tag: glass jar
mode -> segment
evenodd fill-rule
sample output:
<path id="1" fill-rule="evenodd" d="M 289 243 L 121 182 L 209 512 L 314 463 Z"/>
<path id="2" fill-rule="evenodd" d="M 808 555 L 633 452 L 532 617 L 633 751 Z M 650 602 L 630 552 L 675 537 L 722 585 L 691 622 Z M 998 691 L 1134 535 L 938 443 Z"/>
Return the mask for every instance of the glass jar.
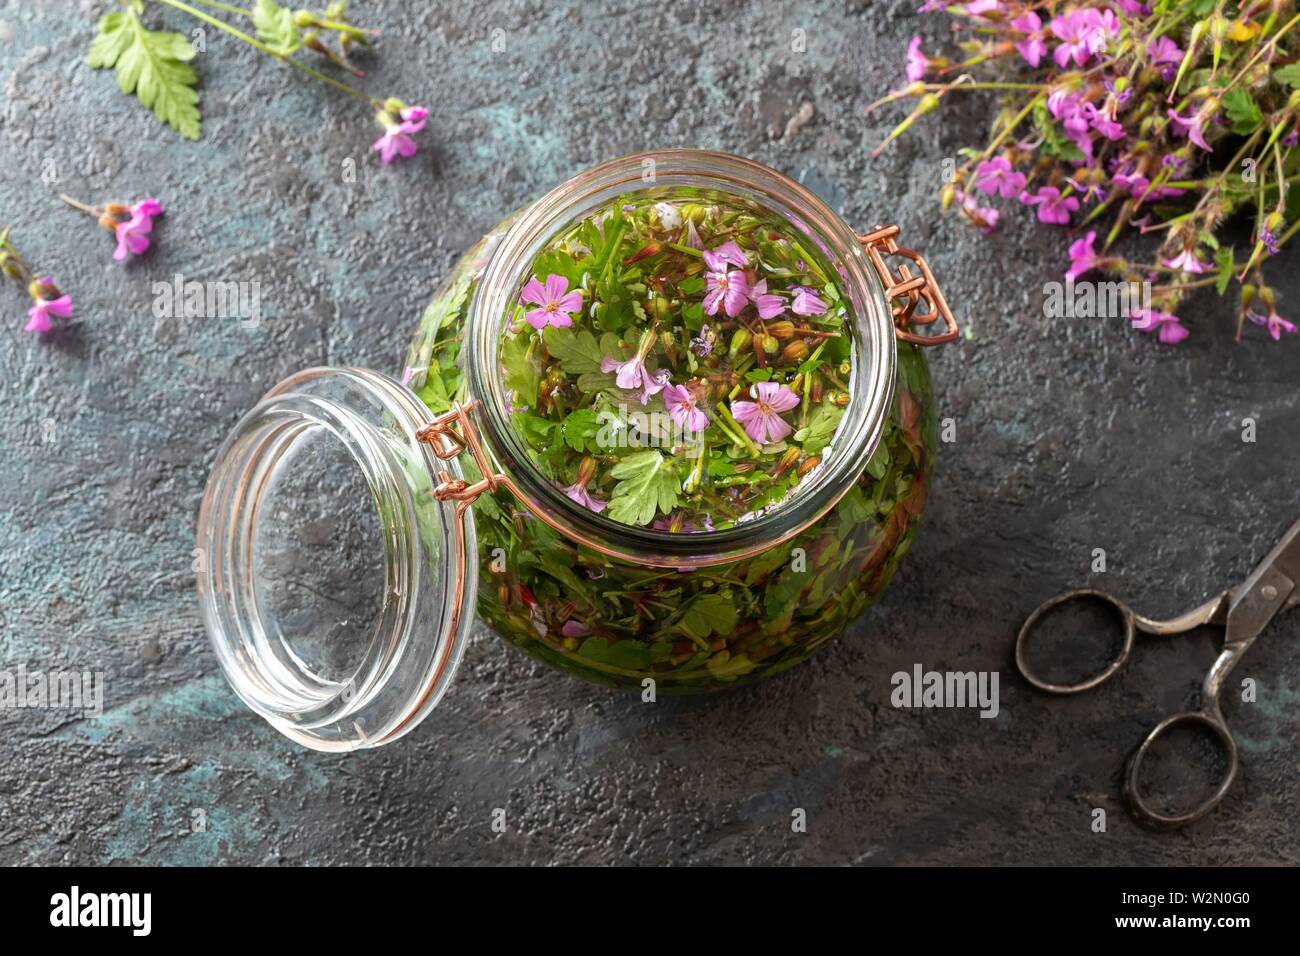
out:
<path id="1" fill-rule="evenodd" d="M 923 347 L 955 339 L 957 326 L 923 258 L 898 244 L 896 226 L 858 235 L 812 193 L 767 167 L 728 154 L 670 149 L 603 163 L 565 183 L 492 230 L 462 258 L 426 308 L 399 380 L 361 369 L 311 369 L 280 383 L 238 424 L 219 453 L 201 508 L 199 589 L 206 626 L 223 669 L 242 700 L 287 735 L 308 747 L 338 751 L 388 743 L 409 731 L 435 706 L 454 676 L 475 613 L 507 641 L 550 666 L 601 684 L 662 693 L 709 691 L 779 673 L 806 658 L 867 607 L 888 583 L 914 538 L 927 498 L 938 429 Z M 730 528 L 685 533 L 624 525 L 578 505 L 541 474 L 512 426 L 497 346 L 532 262 L 555 235 L 615 199 L 634 194 L 639 200 L 713 194 L 780 218 L 835 272 L 850 315 L 853 355 L 845 380 L 849 404 L 821 460 L 779 507 Z M 367 523 L 380 548 L 360 548 Z"/>

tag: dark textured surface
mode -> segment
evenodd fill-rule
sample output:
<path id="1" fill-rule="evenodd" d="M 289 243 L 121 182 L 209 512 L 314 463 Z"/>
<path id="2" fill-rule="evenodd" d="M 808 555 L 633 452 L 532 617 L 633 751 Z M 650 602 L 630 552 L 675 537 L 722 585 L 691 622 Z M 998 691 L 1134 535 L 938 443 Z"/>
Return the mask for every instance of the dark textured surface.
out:
<path id="1" fill-rule="evenodd" d="M 415 161 L 385 169 L 364 153 L 374 132 L 366 110 L 221 37 L 199 59 L 206 124 L 201 144 L 183 143 L 81 62 L 101 3 L 0 0 L 0 209 L 22 250 L 77 296 L 77 329 L 53 344 L 23 333 L 19 293 L 3 289 L 0 412 L 0 667 L 106 671 L 106 714 L 86 721 L 59 711 L 0 711 L 0 862 L 159 863 L 599 862 L 958 863 L 1299 863 L 1300 617 L 1276 623 L 1233 675 L 1258 681 L 1258 703 L 1226 703 L 1245 761 L 1240 783 L 1213 817 L 1177 835 L 1152 835 L 1132 825 L 1116 797 L 1121 758 L 1156 718 L 1192 702 L 1219 632 L 1142 643 L 1130 671 L 1093 695 L 1064 701 L 1038 696 L 1013 675 L 1010 641 L 1022 615 L 1060 586 L 1094 580 L 1152 614 L 1173 614 L 1247 572 L 1300 510 L 1299 340 L 1274 345 L 1255 330 L 1234 347 L 1230 306 L 1208 296 L 1186 310 L 1193 338 L 1167 349 L 1113 321 L 1043 319 L 1041 284 L 1060 275 L 1064 235 L 1016 218 L 990 241 L 937 218 L 933 197 L 943 158 L 979 131 L 986 110 L 949 111 L 873 163 L 865 154 L 897 115 L 864 118 L 865 100 L 898 81 L 902 47 L 919 24 L 909 3 L 605 4 L 580 16 L 551 4 L 355 3 L 386 31 L 370 88 L 430 104 L 433 119 Z M 190 566 L 197 504 L 215 448 L 239 414 L 289 371 L 324 362 L 395 369 L 422 303 L 459 251 L 507 212 L 591 163 L 642 147 L 716 147 L 757 158 L 806 182 L 857 225 L 893 218 L 930 257 L 972 335 L 933 356 L 941 414 L 956 419 L 956 442 L 943 446 L 926 525 L 899 578 L 877 606 L 813 661 L 755 690 L 649 705 L 538 668 L 485 632 L 472 645 L 456 686 L 434 716 L 394 748 L 341 758 L 299 751 L 242 708 L 219 674 L 198 622 Z M 992 721 L 961 710 L 898 711 L 889 705 L 890 674 L 919 662 L 930 668 L 1001 671 L 1002 712 Z M 155 319 L 150 283 L 175 276 L 261 282 L 264 321 Z M 110 238 L 54 198 L 61 190 L 91 201 L 158 195 L 169 208 L 155 252 L 125 268 L 109 260 Z M 1287 306 L 1300 294 L 1289 252 L 1275 271 Z M 804 102 L 816 110 L 804 128 L 781 134 Z M 1093 548 L 1106 549 L 1108 573 L 1089 574 Z M 1093 807 L 1109 811 L 1108 833 L 1091 832 Z M 792 809 L 808 811 L 808 833 L 791 833 Z M 507 810 L 508 833 L 491 831 L 492 808 Z M 1241 441 L 1242 418 L 1257 419 L 1258 441 Z M 807 53 L 791 52 L 793 30 L 807 30 Z M 346 158 L 357 159 L 356 183 L 343 179 Z"/>

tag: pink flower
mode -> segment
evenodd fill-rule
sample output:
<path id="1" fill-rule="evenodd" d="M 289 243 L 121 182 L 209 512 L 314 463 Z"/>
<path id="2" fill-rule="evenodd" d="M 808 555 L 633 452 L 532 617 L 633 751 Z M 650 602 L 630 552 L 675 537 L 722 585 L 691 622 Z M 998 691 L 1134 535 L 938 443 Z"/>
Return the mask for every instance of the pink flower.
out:
<path id="1" fill-rule="evenodd" d="M 774 318 L 782 314 L 784 310 L 784 301 L 779 295 L 767 293 L 767 280 L 763 279 L 758 281 L 751 287 L 749 292 L 750 300 L 754 305 L 763 320 Z"/>
<path id="2" fill-rule="evenodd" d="M 1088 18 L 1091 27 L 1087 34 L 1087 42 L 1089 51 L 1094 54 L 1102 53 L 1107 49 L 1109 38 L 1117 34 L 1120 29 L 1120 24 L 1113 10 L 1106 8 L 1100 10 L 1094 9 L 1087 11 L 1093 15 Z"/>
<path id="3" fill-rule="evenodd" d="M 1190 332 L 1182 325 L 1179 317 L 1174 314 L 1152 309 L 1140 309 L 1130 315 L 1131 324 L 1134 329 L 1144 332 L 1155 332 L 1162 344 L 1176 344 L 1189 336 Z"/>
<path id="4" fill-rule="evenodd" d="M 642 390 L 641 405 L 646 404 L 651 396 L 663 390 L 670 375 L 665 368 L 652 373 L 648 370 L 641 355 L 636 354 L 624 362 L 614 358 L 602 358 L 601 369 L 605 372 L 616 372 L 616 386 L 628 390 Z"/>
<path id="5" fill-rule="evenodd" d="M 1130 171 L 1126 169 L 1113 175 L 1111 180 L 1113 184 L 1126 190 L 1132 197 L 1141 198 L 1151 183 L 1146 177 L 1135 171 Z"/>
<path id="6" fill-rule="evenodd" d="M 685 386 L 669 384 L 663 388 L 663 397 L 670 416 L 681 428 L 691 433 L 699 433 L 707 427 L 708 419 L 705 413 L 697 406 L 695 398 Z"/>
<path id="7" fill-rule="evenodd" d="M 929 63 L 928 58 L 920 51 L 921 41 L 920 36 L 914 36 L 910 42 L 907 50 L 905 74 L 908 82 L 917 82 L 924 78 Z"/>
<path id="8" fill-rule="evenodd" d="M 781 413 L 789 411 L 799 404 L 799 397 L 788 387 L 772 382 L 758 382 L 751 388 L 750 393 L 756 402 L 736 401 L 731 404 L 731 411 L 736 421 L 743 425 L 748 436 L 758 444 L 769 444 L 781 441 L 793 432 L 793 428 L 780 417 Z"/>
<path id="9" fill-rule="evenodd" d="M 1269 315 L 1265 316 L 1252 310 L 1247 312 L 1247 317 L 1255 324 L 1265 327 L 1275 341 L 1280 341 L 1282 331 L 1293 333 L 1297 332 L 1297 326 L 1282 317 L 1274 311 L 1270 311 Z"/>
<path id="10" fill-rule="evenodd" d="M 1064 275 L 1066 279 L 1072 282 L 1098 266 L 1101 260 L 1096 254 L 1093 245 L 1098 234 L 1094 231 L 1089 231 L 1086 236 L 1072 243 L 1069 249 L 1071 265 Z"/>
<path id="11" fill-rule="evenodd" d="M 703 258 L 708 269 L 713 272 L 724 272 L 728 263 L 739 268 L 745 268 L 750 264 L 747 256 L 734 241 L 729 241 L 712 251 L 703 251 Z"/>
<path id="12" fill-rule="evenodd" d="M 1185 52 L 1180 49 L 1176 43 L 1166 36 L 1161 36 L 1148 44 L 1147 51 L 1153 64 L 1162 66 L 1169 65 L 1175 66 L 1180 64 Z"/>
<path id="13" fill-rule="evenodd" d="M 1115 120 L 1112 115 L 1090 103 L 1083 103 L 1080 108 L 1080 113 L 1093 128 L 1111 141 L 1123 139 L 1126 134 L 1122 125 Z"/>
<path id="14" fill-rule="evenodd" d="M 1051 21 L 1050 28 L 1052 34 L 1062 41 L 1057 47 L 1053 55 L 1058 66 L 1065 69 L 1072 58 L 1077 66 L 1084 66 L 1095 52 L 1091 46 L 1093 32 L 1097 29 L 1099 21 L 1096 9 L 1073 10 L 1068 16 L 1057 16 Z"/>
<path id="15" fill-rule="evenodd" d="M 1068 225 L 1073 212 L 1079 208 L 1079 201 L 1072 196 L 1062 197 L 1059 188 L 1044 186 L 1039 188 L 1036 194 L 1022 192 L 1019 198 L 1023 204 L 1038 206 L 1037 214 L 1039 221 L 1050 224 Z"/>
<path id="16" fill-rule="evenodd" d="M 58 291 L 51 278 L 47 276 L 36 280 L 28 290 L 32 292 L 33 304 L 27 311 L 29 321 L 24 327 L 25 331 L 43 333 L 51 331 L 53 324 L 51 317 L 68 318 L 73 314 L 73 303 L 70 295 L 63 294 L 55 298 L 45 297 Z"/>
<path id="17" fill-rule="evenodd" d="M 1195 274 L 1203 273 L 1209 270 L 1209 266 L 1199 261 L 1193 250 L 1185 248 L 1182 253 L 1173 258 L 1162 260 L 1164 266 L 1174 269 L 1179 269 L 1186 273 Z"/>
<path id="18" fill-rule="evenodd" d="M 421 131 L 426 125 L 428 112 L 425 108 L 416 106 L 402 108 L 399 113 L 401 121 L 396 123 L 386 110 L 379 114 L 379 120 L 385 128 L 385 133 L 372 144 L 372 149 L 378 151 L 384 164 L 391 164 L 398 155 L 404 158 L 409 158 L 417 153 L 417 146 L 410 136 Z"/>
<path id="19" fill-rule="evenodd" d="M 1025 34 L 1026 38 L 1022 41 L 1015 43 L 1015 48 L 1029 65 L 1034 68 L 1038 67 L 1042 58 L 1047 52 L 1047 46 L 1042 37 L 1041 30 L 1042 24 L 1039 15 L 1031 10 L 1010 22 L 1010 27 Z"/>
<path id="20" fill-rule="evenodd" d="M 1000 218 L 1000 213 L 996 208 L 979 206 L 978 202 L 974 196 L 957 190 L 956 196 L 961 203 L 964 212 L 980 230 L 981 234 L 986 236 L 995 231 Z"/>
<path id="21" fill-rule="evenodd" d="M 796 314 L 802 316 L 812 316 L 824 314 L 828 308 L 828 304 L 817 294 L 816 290 L 803 286 L 795 286 L 792 290 L 795 294 L 790 309 Z"/>
<path id="22" fill-rule="evenodd" d="M 595 513 L 601 513 L 607 506 L 607 502 L 593 496 L 586 488 L 586 482 L 580 480 L 564 488 L 564 494 L 572 500 Z"/>
<path id="23" fill-rule="evenodd" d="M 568 278 L 554 274 L 549 274 L 544 285 L 534 276 L 523 288 L 520 295 L 520 305 L 533 304 L 540 307 L 526 312 L 525 319 L 535 329 L 541 329 L 549 325 L 557 327 L 573 326 L 572 315 L 581 311 L 584 296 L 581 290 L 568 291 Z"/>
<path id="24" fill-rule="evenodd" d="M 725 262 L 720 259 L 714 259 L 721 270 L 710 271 L 707 275 L 707 291 L 703 301 L 704 310 L 710 315 L 716 315 L 721 306 L 729 317 L 735 317 L 743 310 L 749 299 L 749 287 L 745 273 L 739 270 L 727 271 Z M 706 261 L 712 253 L 705 252 Z"/>
<path id="25" fill-rule="evenodd" d="M 1173 124 L 1175 135 L 1187 135 L 1194 144 L 1208 152 L 1213 152 L 1213 148 L 1204 138 L 1203 133 L 1204 117 L 1198 114 L 1186 119 L 1173 109 L 1169 107 L 1167 114 Z"/>
<path id="26" fill-rule="evenodd" d="M 573 618 L 571 618 L 563 624 L 561 631 L 564 636 L 574 638 L 584 636 L 591 633 L 590 627 L 585 623 Z"/>
<path id="27" fill-rule="evenodd" d="M 683 244 L 691 248 L 702 250 L 703 244 L 695 224 L 693 220 L 688 220 Z"/>
<path id="28" fill-rule="evenodd" d="M 1026 178 L 1024 174 L 1014 170 L 1009 160 L 1001 155 L 981 162 L 976 169 L 975 188 L 991 195 L 999 194 L 1004 198 L 1012 198 L 1025 188 Z"/>
<path id="29" fill-rule="evenodd" d="M 999 11 L 1001 7 L 1001 0 L 971 0 L 965 4 L 965 9 L 967 13 L 973 16 L 980 16 L 984 14 Z"/>
<path id="30" fill-rule="evenodd" d="M 129 254 L 142 255 L 151 245 L 147 234 L 151 232 L 153 218 L 162 214 L 163 208 L 157 199 L 146 199 L 132 207 L 129 221 L 118 223 L 115 228 L 117 243 L 113 256 L 113 260 L 120 261 L 127 259 Z"/>

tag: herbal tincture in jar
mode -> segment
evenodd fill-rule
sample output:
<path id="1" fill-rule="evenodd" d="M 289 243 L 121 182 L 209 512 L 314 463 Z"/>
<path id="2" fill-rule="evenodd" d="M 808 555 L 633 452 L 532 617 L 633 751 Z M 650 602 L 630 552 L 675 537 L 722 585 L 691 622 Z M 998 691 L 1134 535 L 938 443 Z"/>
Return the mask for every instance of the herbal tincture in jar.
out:
<path id="1" fill-rule="evenodd" d="M 851 393 L 846 379 L 852 353 L 848 308 L 827 266 L 786 222 L 766 212 L 697 190 L 669 201 L 628 196 L 602 207 L 556 236 L 535 259 L 499 347 L 512 423 L 537 467 L 579 505 L 625 524 L 676 532 L 700 532 L 725 528 L 779 507 L 826 455 Z"/>

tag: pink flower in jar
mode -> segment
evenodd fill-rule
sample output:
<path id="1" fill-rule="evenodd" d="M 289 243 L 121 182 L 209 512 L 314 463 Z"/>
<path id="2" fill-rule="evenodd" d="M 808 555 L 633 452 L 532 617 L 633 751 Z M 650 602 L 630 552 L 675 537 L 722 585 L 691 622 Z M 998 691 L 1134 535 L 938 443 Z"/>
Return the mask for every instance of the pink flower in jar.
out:
<path id="1" fill-rule="evenodd" d="M 799 404 L 799 397 L 787 386 L 772 382 L 758 382 L 751 388 L 750 394 L 755 401 L 734 401 L 731 406 L 732 415 L 744 428 L 748 436 L 759 444 L 769 444 L 783 440 L 793 432 L 793 428 L 780 417 L 782 413 L 790 411 Z"/>
<path id="2" fill-rule="evenodd" d="M 533 304 L 538 307 L 527 311 L 524 318 L 532 327 L 539 330 L 547 326 L 564 327 L 573 326 L 572 315 L 580 311 L 583 303 L 583 294 L 581 290 L 568 291 L 568 278 L 554 274 L 549 274 L 544 285 L 535 276 L 522 288 L 519 301 L 521 305 Z"/>

